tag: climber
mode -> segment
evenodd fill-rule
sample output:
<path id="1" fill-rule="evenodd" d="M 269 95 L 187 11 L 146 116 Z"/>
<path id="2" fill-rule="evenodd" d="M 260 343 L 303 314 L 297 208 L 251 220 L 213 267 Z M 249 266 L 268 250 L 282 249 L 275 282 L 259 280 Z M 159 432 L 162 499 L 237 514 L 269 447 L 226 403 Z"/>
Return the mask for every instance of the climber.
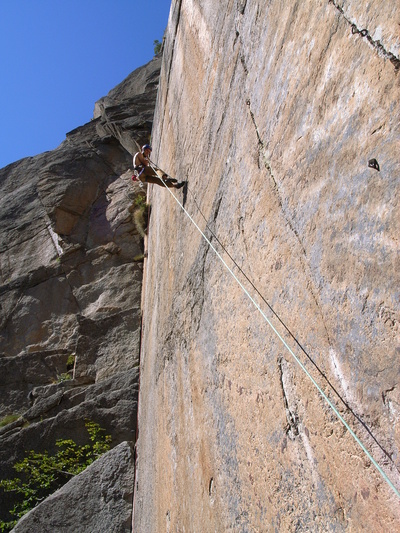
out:
<path id="1" fill-rule="evenodd" d="M 150 164 L 149 160 L 152 149 L 149 144 L 145 144 L 142 148 L 141 152 L 137 152 L 133 158 L 134 171 L 135 171 L 138 178 L 141 182 L 157 184 L 164 187 L 165 186 L 178 189 L 184 186 L 185 182 L 178 183 L 176 179 L 170 178 L 165 174 L 163 174 L 162 179 L 157 175 Z"/>

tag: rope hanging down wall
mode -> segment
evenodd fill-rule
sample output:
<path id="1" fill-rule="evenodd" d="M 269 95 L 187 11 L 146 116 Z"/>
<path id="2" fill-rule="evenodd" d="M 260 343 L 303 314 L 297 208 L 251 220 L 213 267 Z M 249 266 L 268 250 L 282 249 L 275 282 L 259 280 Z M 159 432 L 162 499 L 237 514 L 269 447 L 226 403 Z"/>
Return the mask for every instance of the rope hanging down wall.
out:
<path id="1" fill-rule="evenodd" d="M 328 397 L 313 377 L 299 358 L 267 316 L 260 306 L 246 288 L 199 226 L 174 194 L 170 188 L 166 187 L 164 180 L 161 178 L 166 188 L 179 206 L 204 239 L 228 272 L 235 281 L 281 342 L 285 348 L 296 362 L 307 377 L 333 412 L 365 454 L 394 493 L 400 500 L 400 493 L 386 474 L 371 454 L 340 413 L 338 409 Z M 230 258 L 240 271 L 250 283 L 253 288 L 262 298 L 262 299 L 284 327 L 288 331 L 286 327 L 252 283 L 222 245 L 221 245 Z M 299 346 L 299 344 L 290 331 L 289 333 Z M 154 165 L 150 163 L 154 172 L 156 172 Z M 218 238 L 217 241 L 221 244 Z"/>

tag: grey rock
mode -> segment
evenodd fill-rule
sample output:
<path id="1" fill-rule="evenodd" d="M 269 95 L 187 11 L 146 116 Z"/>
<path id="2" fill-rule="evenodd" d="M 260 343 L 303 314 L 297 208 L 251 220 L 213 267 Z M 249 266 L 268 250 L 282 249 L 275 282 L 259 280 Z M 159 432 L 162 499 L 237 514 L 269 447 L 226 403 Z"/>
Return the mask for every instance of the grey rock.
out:
<path id="1" fill-rule="evenodd" d="M 87 439 L 87 432 L 85 428 L 85 420 L 94 420 L 112 436 L 113 447 L 124 440 L 134 441 L 136 434 L 138 387 L 138 367 L 126 372 L 122 372 L 104 380 L 90 385 L 80 385 L 74 382 L 66 382 L 33 390 L 37 396 L 33 407 L 22 414 L 19 420 L 0 429 L 0 470 L 3 478 L 13 476 L 12 464 L 24 457 L 26 451 L 31 450 L 40 451 L 45 449 L 54 454 L 57 449 L 55 444 L 58 439 L 70 438 L 83 445 Z"/>
<path id="2" fill-rule="evenodd" d="M 134 475 L 134 456 L 132 448 L 128 442 L 123 442 L 96 461 L 83 472 L 75 477 L 23 517 L 13 529 L 14 533 L 30 533 L 34 532 L 51 533 L 57 532 L 62 533 L 127 533 L 131 531 L 131 523 Z"/>
<path id="3" fill-rule="evenodd" d="M 98 133 L 102 136 L 110 135 L 118 139 L 122 146 L 131 153 L 136 152 L 139 146 L 149 140 L 148 132 L 151 131 L 154 109 L 149 108 L 148 102 L 156 100 L 161 64 L 161 57 L 156 57 L 153 61 L 133 72 L 120 84 L 109 92 L 107 96 L 103 97 L 95 104 L 94 117 L 97 121 L 96 126 Z"/>
<path id="4" fill-rule="evenodd" d="M 136 365 L 139 340 L 142 265 L 132 260 L 143 252 L 140 236 L 132 219 L 132 204 L 140 189 L 131 182 L 131 154 L 120 144 L 118 132 L 122 130 L 138 141 L 149 138 L 155 102 L 155 93 L 160 67 L 160 57 L 132 74 L 101 101 L 101 109 L 106 110 L 111 106 L 114 113 L 122 106 L 119 119 L 100 115 L 89 123 L 68 133 L 66 139 L 57 149 L 35 157 L 21 160 L 0 170 L 0 296 L 0 415 L 15 412 L 22 412 L 29 407 L 27 396 L 35 387 L 56 381 L 66 371 L 65 362 L 70 354 L 77 356 L 76 379 L 81 382 L 103 379 Z M 113 133 L 98 134 L 100 121 L 105 128 L 110 120 L 113 126 Z M 141 98 L 141 107 L 130 107 L 131 98 Z M 130 119 L 144 122 L 139 129 Z"/>
<path id="5" fill-rule="evenodd" d="M 0 429 L 0 468 L 2 478 L 13 476 L 12 465 L 29 450 L 54 450 L 56 439 L 71 438 L 82 444 L 86 438 L 85 418 L 98 423 L 112 435 L 113 446 L 136 438 L 138 372 L 141 320 L 141 294 L 143 266 L 134 258 L 143 254 L 143 240 L 133 219 L 135 197 L 145 194 L 131 179 L 132 155 L 138 145 L 150 138 L 161 59 L 157 58 L 132 74 L 95 107 L 100 111 L 90 122 L 67 133 L 65 141 L 53 151 L 19 161 L 0 170 L 0 419 L 9 414 L 19 415 L 18 420 Z M 67 359 L 73 355 L 75 359 L 74 374 L 67 367 Z M 5 510 L 5 498 L 0 494 L 0 513 Z"/>

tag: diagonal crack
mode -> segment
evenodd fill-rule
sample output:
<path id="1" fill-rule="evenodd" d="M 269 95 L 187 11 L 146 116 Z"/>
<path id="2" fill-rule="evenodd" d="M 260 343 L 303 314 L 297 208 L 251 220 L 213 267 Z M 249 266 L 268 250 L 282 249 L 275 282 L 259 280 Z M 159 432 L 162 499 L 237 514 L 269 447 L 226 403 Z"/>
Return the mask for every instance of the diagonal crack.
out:
<path id="1" fill-rule="evenodd" d="M 254 126 L 258 141 L 259 160 L 261 160 L 273 183 L 273 189 L 275 192 L 279 207 L 290 230 L 296 238 L 302 252 L 302 258 L 303 270 L 308 280 L 307 286 L 320 314 L 329 345 L 332 346 L 330 335 L 326 324 L 323 312 L 316 293 L 313 287 L 313 278 L 308 265 L 307 257 L 307 253 L 301 237 L 285 207 L 281 197 L 278 184 L 276 180 L 270 163 L 265 154 L 265 146 L 258 128 L 256 120 L 253 112 L 251 109 L 251 103 L 249 99 L 247 99 L 246 103 L 249 109 L 250 116 Z M 260 162 L 259 163 L 259 167 L 261 171 Z"/>
<path id="2" fill-rule="evenodd" d="M 351 21 L 349 17 L 346 16 L 342 7 L 338 5 L 335 0 L 329 0 L 329 3 L 331 3 L 351 27 L 352 34 L 359 34 L 361 37 L 366 38 L 373 48 L 377 51 L 379 55 L 390 61 L 394 66 L 396 71 L 400 69 L 400 58 L 391 52 L 388 51 L 383 45 L 380 40 L 374 40 L 371 36 L 367 28 L 360 29 L 355 22 Z"/>

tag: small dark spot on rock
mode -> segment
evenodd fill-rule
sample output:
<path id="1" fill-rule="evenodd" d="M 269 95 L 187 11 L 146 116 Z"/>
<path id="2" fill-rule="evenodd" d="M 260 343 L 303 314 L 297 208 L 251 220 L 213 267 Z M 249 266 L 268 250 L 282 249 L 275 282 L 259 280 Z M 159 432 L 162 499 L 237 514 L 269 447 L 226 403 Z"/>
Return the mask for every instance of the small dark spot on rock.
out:
<path id="1" fill-rule="evenodd" d="M 368 167 L 372 168 L 378 171 L 380 171 L 380 168 L 378 163 L 376 159 L 375 158 L 368 160 Z"/>
<path id="2" fill-rule="evenodd" d="M 209 496 L 211 496 L 212 495 L 214 482 L 213 478 L 211 478 L 209 484 Z"/>

